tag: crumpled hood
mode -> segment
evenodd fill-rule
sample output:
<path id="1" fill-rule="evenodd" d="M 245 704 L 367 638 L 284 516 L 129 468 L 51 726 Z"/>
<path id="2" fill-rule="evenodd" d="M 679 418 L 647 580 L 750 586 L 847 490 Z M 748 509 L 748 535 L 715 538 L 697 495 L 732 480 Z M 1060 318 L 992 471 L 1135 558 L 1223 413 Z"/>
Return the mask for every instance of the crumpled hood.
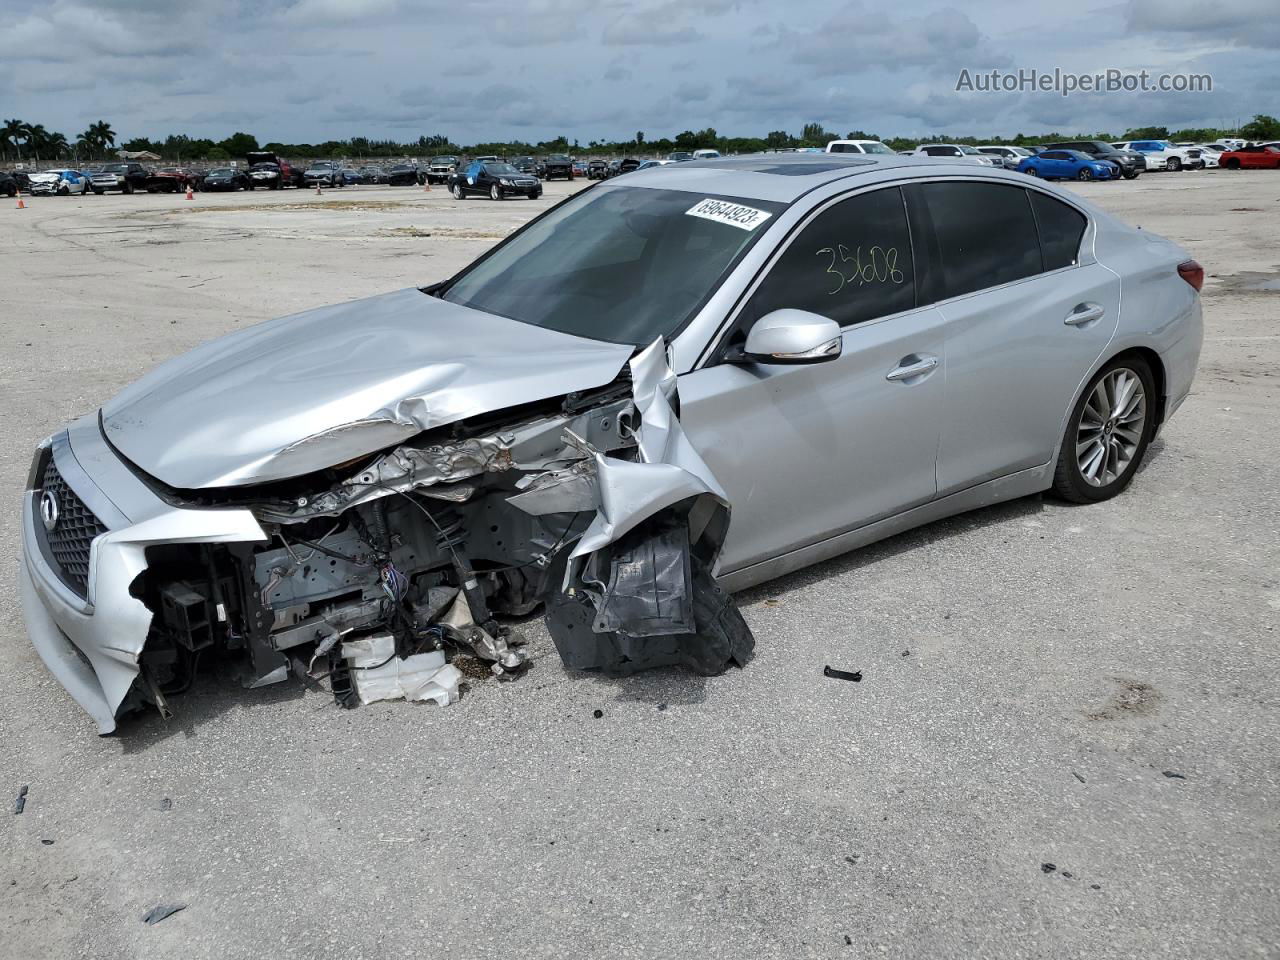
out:
<path id="1" fill-rule="evenodd" d="M 616 377 L 633 352 L 634 347 L 576 337 L 448 303 L 413 289 L 316 309 L 259 324 L 201 346 L 154 369 L 105 405 L 102 412 L 107 439 L 132 463 L 169 486 L 191 489 L 246 485 L 302 475 L 378 451 L 423 431 L 471 416 L 605 385 Z"/>

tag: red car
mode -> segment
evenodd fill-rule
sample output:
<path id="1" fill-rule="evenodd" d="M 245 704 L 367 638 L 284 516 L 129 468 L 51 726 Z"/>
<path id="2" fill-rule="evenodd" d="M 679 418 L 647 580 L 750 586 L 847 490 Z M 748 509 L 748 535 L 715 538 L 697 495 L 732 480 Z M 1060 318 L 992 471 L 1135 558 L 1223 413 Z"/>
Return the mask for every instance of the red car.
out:
<path id="1" fill-rule="evenodd" d="M 193 171 L 184 168 L 172 167 L 167 167 L 158 170 L 151 174 L 146 185 L 147 192 L 183 192 L 190 186 L 195 189 L 199 189 L 200 183 L 200 176 Z"/>
<path id="2" fill-rule="evenodd" d="M 1280 169 L 1280 147 L 1272 145 L 1250 146 L 1223 152 L 1219 155 L 1219 164 L 1221 168 L 1234 170 L 1243 169 L 1259 169 L 1263 168 Z"/>

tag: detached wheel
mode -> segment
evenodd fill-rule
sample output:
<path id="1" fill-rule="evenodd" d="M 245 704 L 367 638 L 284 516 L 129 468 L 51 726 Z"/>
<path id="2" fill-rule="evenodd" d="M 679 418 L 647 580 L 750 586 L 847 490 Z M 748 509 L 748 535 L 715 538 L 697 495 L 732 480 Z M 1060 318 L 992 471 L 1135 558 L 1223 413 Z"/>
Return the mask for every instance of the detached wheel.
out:
<path id="1" fill-rule="evenodd" d="M 499 201 L 503 200 L 503 195 L 501 189 L 497 184 L 492 184 L 490 190 L 490 200 Z"/>
<path id="2" fill-rule="evenodd" d="M 1121 357 L 1106 365 L 1093 379 L 1077 403 L 1068 422 L 1054 476 L 1053 490 L 1060 498 L 1077 503 L 1099 502 L 1116 496 L 1128 486 L 1144 456 L 1153 433 L 1154 381 L 1149 365 L 1139 357 Z"/>

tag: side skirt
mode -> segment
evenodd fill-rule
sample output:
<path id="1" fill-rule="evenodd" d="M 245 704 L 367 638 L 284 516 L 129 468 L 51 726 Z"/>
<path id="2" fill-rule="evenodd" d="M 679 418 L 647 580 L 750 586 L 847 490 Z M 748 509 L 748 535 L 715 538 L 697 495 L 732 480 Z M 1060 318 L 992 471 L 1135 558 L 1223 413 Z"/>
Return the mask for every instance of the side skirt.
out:
<path id="1" fill-rule="evenodd" d="M 1052 486 L 1052 462 L 977 485 L 915 508 L 769 559 L 717 576 L 717 582 L 730 592 L 736 592 L 772 580 L 928 523 L 975 509 L 1041 492 Z"/>

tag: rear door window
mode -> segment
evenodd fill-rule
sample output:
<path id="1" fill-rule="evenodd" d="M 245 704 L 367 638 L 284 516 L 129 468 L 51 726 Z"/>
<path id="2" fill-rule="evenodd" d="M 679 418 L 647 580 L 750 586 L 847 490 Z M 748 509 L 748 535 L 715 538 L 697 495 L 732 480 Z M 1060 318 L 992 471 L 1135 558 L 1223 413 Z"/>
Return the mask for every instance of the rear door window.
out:
<path id="1" fill-rule="evenodd" d="M 737 329 L 744 331 L 765 314 L 783 308 L 802 309 L 833 319 L 843 327 L 910 309 L 917 305 L 911 239 L 902 194 L 897 187 L 856 195 L 825 210 L 806 225 L 777 260 L 743 312 Z"/>
<path id="2" fill-rule="evenodd" d="M 1028 191 L 1037 226 L 1045 272 L 1077 264 L 1080 245 L 1088 220 L 1078 211 L 1067 204 L 1036 190 Z"/>
<path id="3" fill-rule="evenodd" d="M 922 184 L 921 190 L 933 225 L 940 256 L 944 299 L 1015 281 L 1042 272 L 1042 260 L 1036 225 L 1025 189 L 1011 185 L 957 181 Z"/>

